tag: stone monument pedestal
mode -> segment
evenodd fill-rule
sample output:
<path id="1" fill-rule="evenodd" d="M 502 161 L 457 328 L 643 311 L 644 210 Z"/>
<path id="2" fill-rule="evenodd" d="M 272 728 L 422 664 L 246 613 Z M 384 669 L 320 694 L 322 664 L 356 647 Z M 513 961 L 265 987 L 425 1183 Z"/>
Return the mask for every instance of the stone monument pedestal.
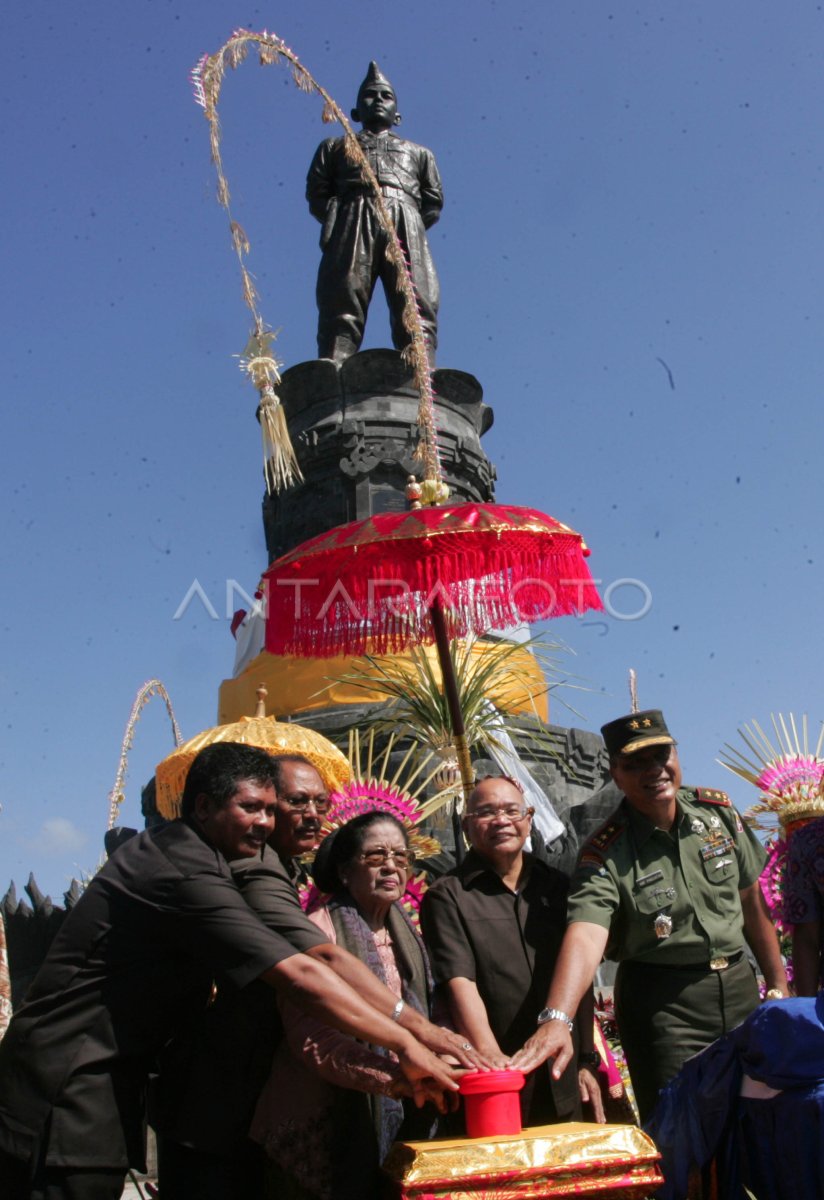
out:
<path id="1" fill-rule="evenodd" d="M 412 374 L 398 351 L 379 349 L 360 352 L 339 365 L 327 358 L 298 364 L 283 373 L 279 394 L 305 482 L 276 495 L 267 495 L 263 502 L 263 521 L 270 562 L 304 541 L 335 526 L 387 511 L 401 511 L 406 508 L 405 489 L 408 475 L 421 476 L 422 468 L 413 456 L 418 442 L 417 414 L 419 398 Z M 493 410 L 483 402 L 482 386 L 473 375 L 441 367 L 432 374 L 441 460 L 452 503 L 493 501 L 495 469 L 480 446 L 480 437 L 493 425 Z"/>

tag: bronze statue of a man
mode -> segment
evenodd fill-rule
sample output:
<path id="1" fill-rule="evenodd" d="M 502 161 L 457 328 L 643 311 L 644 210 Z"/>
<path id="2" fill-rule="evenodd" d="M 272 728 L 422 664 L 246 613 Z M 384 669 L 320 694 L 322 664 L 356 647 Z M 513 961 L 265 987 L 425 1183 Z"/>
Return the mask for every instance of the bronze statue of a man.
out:
<path id="1" fill-rule="evenodd" d="M 318 356 L 341 362 L 360 349 L 368 308 L 377 279 L 381 278 L 389 307 L 393 345 L 401 351 L 411 339 L 402 325 L 403 296 L 396 286 L 396 271 L 386 256 L 386 236 L 378 221 L 371 194 L 361 178 L 358 167 L 346 158 L 343 138 L 325 140 L 317 149 L 308 173 L 306 193 L 310 211 L 323 226 L 321 238 L 322 257 L 317 281 L 318 327 Z M 372 61 L 351 114 L 364 127 L 357 137 L 377 179 L 407 257 L 426 338 L 433 356 L 437 343 L 438 280 L 424 231 L 438 220 L 443 203 L 442 185 L 434 156 L 428 149 L 397 137 L 390 129 L 400 122 L 395 91 Z"/>

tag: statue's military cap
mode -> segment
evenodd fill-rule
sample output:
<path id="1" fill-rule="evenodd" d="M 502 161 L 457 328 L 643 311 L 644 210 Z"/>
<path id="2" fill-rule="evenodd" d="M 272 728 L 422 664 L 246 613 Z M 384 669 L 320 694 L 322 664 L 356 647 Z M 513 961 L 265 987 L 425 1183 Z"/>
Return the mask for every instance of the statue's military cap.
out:
<path id="1" fill-rule="evenodd" d="M 675 744 L 675 740 L 668 730 L 662 711 L 658 710 L 645 710 L 620 717 L 602 726 L 601 731 L 609 755 L 630 754 L 649 746 Z"/>

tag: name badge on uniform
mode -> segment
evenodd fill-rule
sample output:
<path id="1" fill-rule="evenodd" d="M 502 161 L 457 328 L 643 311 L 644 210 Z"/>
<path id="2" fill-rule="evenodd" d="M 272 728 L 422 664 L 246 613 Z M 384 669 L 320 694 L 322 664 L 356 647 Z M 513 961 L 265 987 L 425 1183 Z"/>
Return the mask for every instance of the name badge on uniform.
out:
<path id="1" fill-rule="evenodd" d="M 657 939 L 662 940 L 667 938 L 672 934 L 673 924 L 672 919 L 670 915 L 661 911 L 655 918 L 654 923 L 654 929 Z"/>
<path id="2" fill-rule="evenodd" d="M 657 869 L 644 876 L 637 879 L 637 888 L 645 888 L 663 879 L 663 870 Z"/>

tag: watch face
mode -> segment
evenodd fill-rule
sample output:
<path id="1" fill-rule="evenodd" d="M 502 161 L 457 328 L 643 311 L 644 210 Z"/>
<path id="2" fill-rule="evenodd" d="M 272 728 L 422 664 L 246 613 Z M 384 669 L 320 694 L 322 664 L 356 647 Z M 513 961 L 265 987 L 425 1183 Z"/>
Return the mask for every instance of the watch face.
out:
<path id="1" fill-rule="evenodd" d="M 572 1031 L 573 1022 L 566 1014 L 560 1010 L 552 1008 L 544 1008 L 538 1015 L 536 1023 L 539 1026 L 551 1020 L 562 1020 Z"/>

